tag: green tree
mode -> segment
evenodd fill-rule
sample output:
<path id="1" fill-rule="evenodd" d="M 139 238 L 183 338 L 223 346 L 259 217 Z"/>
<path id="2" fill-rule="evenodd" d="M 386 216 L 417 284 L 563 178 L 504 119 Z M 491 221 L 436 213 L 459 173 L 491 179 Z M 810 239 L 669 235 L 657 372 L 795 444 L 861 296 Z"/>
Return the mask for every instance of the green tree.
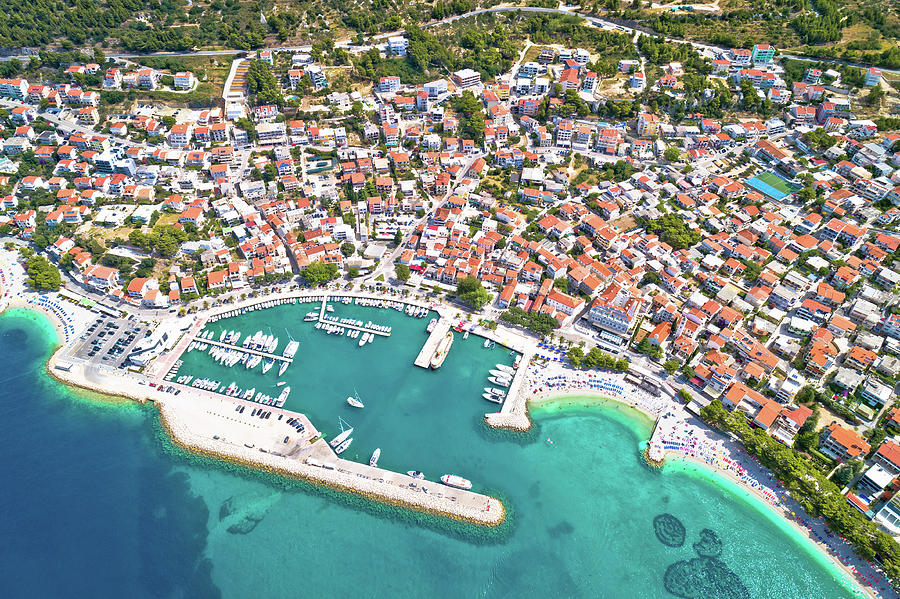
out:
<path id="1" fill-rule="evenodd" d="M 664 370 L 670 375 L 674 375 L 679 369 L 681 365 L 677 360 L 671 359 L 665 361 L 663 365 Z"/>
<path id="2" fill-rule="evenodd" d="M 398 280 L 404 283 L 408 282 L 410 278 L 411 272 L 409 267 L 405 264 L 397 264 L 395 267 L 395 273 Z"/>
<path id="3" fill-rule="evenodd" d="M 346 257 L 350 257 L 355 253 L 356 249 L 354 244 L 349 242 L 345 242 L 341 244 L 340 249 L 341 253 Z"/>
<path id="4" fill-rule="evenodd" d="M 864 464 L 862 460 L 854 459 L 842 464 L 836 471 L 832 477 L 832 480 L 841 487 L 845 487 L 862 471 Z"/>
<path id="5" fill-rule="evenodd" d="M 61 276 L 59 270 L 44 257 L 37 254 L 32 254 L 27 258 L 25 263 L 27 275 L 26 284 L 33 289 L 43 291 L 50 290 L 55 291 L 59 290 L 61 283 Z"/>
<path id="6" fill-rule="evenodd" d="M 402 242 L 403 236 L 402 232 L 398 229 L 395 233 L 393 240 L 394 245 L 395 245 L 399 246 Z"/>
<path id="7" fill-rule="evenodd" d="M 477 278 L 469 276 L 458 281 L 457 288 L 457 294 L 461 300 L 469 304 L 478 311 L 491 300 L 491 295 Z"/>
<path id="8" fill-rule="evenodd" d="M 573 346 L 567 350 L 567 358 L 573 366 L 577 367 L 576 368 L 581 366 L 584 355 L 583 349 L 577 346 Z"/>
<path id="9" fill-rule="evenodd" d="M 667 161 L 671 162 L 675 162 L 679 160 L 681 156 L 680 150 L 673 146 L 669 146 L 664 152 L 664 157 Z"/>
<path id="10" fill-rule="evenodd" d="M 315 287 L 323 285 L 338 277 L 338 268 L 336 264 L 332 263 L 323 263 L 320 261 L 314 261 L 302 271 L 301 275 L 309 285 Z"/>

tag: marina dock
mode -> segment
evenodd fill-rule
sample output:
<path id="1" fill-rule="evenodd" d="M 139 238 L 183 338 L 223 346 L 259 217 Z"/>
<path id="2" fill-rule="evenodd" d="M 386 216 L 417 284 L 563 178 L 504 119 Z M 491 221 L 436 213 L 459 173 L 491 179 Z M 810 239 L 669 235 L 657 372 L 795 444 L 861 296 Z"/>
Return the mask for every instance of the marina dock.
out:
<path id="1" fill-rule="evenodd" d="M 328 296 L 326 295 L 322 301 L 318 321 L 323 324 L 328 324 L 334 326 L 352 330 L 356 330 L 364 333 L 368 333 L 385 337 L 389 337 L 392 333 L 373 329 L 362 326 L 339 322 L 339 319 L 329 319 L 326 314 L 326 308 L 328 301 Z"/>
<path id="2" fill-rule="evenodd" d="M 429 336 L 414 362 L 416 366 L 428 369 L 430 366 L 432 358 L 441 340 L 446 336 L 450 329 L 451 325 L 448 319 L 441 317 Z"/>
<path id="3" fill-rule="evenodd" d="M 193 340 L 199 343 L 205 343 L 207 344 L 251 354 L 259 355 L 263 357 L 290 363 L 292 363 L 293 359 L 259 350 L 241 347 L 243 346 L 225 343 L 210 339 L 203 339 L 196 336 Z"/>

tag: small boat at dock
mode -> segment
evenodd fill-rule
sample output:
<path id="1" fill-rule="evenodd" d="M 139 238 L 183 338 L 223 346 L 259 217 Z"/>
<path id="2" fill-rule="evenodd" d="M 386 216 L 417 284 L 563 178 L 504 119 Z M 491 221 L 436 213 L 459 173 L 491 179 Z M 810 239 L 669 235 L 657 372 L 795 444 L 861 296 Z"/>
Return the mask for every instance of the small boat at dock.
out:
<path id="1" fill-rule="evenodd" d="M 416 471 L 412 470 L 407 472 L 408 475 L 413 478 L 417 479 L 422 480 L 425 478 L 424 474 L 420 471 Z"/>
<path id="2" fill-rule="evenodd" d="M 380 448 L 376 448 L 369 460 L 369 465 L 373 467 L 377 467 L 378 460 L 380 457 L 381 452 Z"/>
<path id="3" fill-rule="evenodd" d="M 472 483 L 468 480 L 457 475 L 447 474 L 441 477 L 441 482 L 446 485 L 452 487 L 465 490 L 468 490 L 472 488 Z"/>
<path id="4" fill-rule="evenodd" d="M 515 374 L 515 369 L 507 365 L 501 364 L 497 364 L 495 368 L 507 374 L 510 376 L 514 376 Z"/>
<path id="5" fill-rule="evenodd" d="M 485 391 L 482 395 L 483 398 L 490 402 L 498 404 L 502 404 L 504 400 L 502 396 L 499 396 Z"/>
<path id="6" fill-rule="evenodd" d="M 452 331 L 448 331 L 446 335 L 439 343 L 432 357 L 430 364 L 431 369 L 437 369 L 444 363 L 452 345 L 454 336 Z"/>
<path id="7" fill-rule="evenodd" d="M 353 438 L 351 437 L 346 439 L 336 447 L 334 449 L 335 453 L 339 455 L 345 451 L 352 444 Z"/>
<path id="8" fill-rule="evenodd" d="M 354 429 L 351 426 L 344 430 L 343 425 L 344 423 L 341 419 L 340 424 L 343 431 L 330 441 L 331 448 L 336 448 L 341 445 L 344 441 L 348 439 L 353 432 Z"/>
<path id="9" fill-rule="evenodd" d="M 488 380 L 495 385 L 502 387 L 508 387 L 512 381 L 507 377 L 489 376 Z"/>

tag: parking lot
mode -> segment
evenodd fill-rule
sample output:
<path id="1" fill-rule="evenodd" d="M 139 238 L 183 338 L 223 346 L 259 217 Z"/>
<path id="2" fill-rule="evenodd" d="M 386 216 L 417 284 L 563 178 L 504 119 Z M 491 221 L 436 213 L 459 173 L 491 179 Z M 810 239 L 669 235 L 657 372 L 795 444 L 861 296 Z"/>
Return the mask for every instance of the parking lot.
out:
<path id="1" fill-rule="evenodd" d="M 100 316 L 85 332 L 71 352 L 73 356 L 102 365 L 118 368 L 123 366 L 131 349 L 137 342 L 148 334 L 149 328 L 138 321 L 104 316 Z"/>

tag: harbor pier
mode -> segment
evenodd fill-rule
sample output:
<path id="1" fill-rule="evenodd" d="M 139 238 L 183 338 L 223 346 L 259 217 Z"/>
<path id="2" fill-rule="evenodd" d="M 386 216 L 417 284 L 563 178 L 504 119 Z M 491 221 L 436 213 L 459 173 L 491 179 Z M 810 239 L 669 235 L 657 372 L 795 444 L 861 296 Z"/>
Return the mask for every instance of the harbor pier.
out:
<path id="1" fill-rule="evenodd" d="M 528 390 L 524 388 L 527 370 L 534 353 L 532 349 L 523 349 L 521 360 L 511 383 L 500 412 L 485 414 L 485 422 L 493 428 L 505 428 L 520 431 L 526 431 L 532 426 L 527 411 Z"/>
<path id="2" fill-rule="evenodd" d="M 434 354 L 440 342 L 447 334 L 450 330 L 451 325 L 449 319 L 441 317 L 427 339 L 414 362 L 416 366 L 429 369 Z"/>
<path id="3" fill-rule="evenodd" d="M 193 340 L 198 342 L 238 351 L 245 353 L 258 355 L 267 358 L 289 363 L 293 363 L 293 359 L 263 351 L 247 348 L 237 345 L 230 344 L 210 339 L 203 339 L 196 336 Z"/>

